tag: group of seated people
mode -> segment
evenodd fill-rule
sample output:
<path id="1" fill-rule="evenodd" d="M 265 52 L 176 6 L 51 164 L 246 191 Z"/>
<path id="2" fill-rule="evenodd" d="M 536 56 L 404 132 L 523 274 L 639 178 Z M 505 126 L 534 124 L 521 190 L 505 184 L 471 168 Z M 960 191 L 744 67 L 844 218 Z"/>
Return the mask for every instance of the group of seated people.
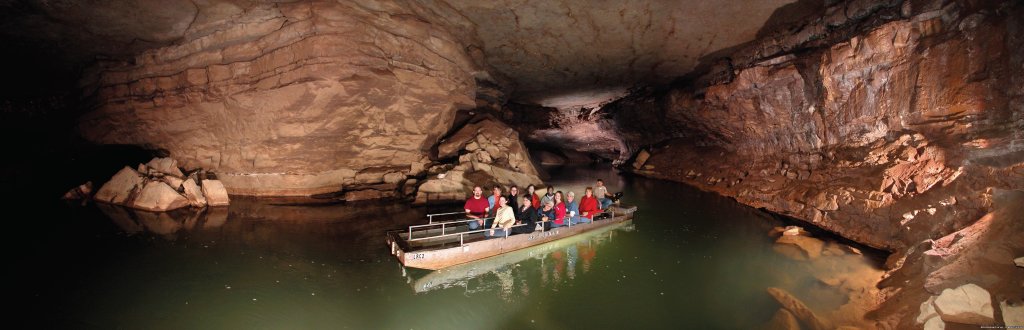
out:
<path id="1" fill-rule="evenodd" d="M 467 218 L 479 220 L 468 222 L 469 230 L 478 230 L 488 224 L 492 230 L 484 233 L 489 237 L 503 237 L 508 235 L 534 232 L 537 223 L 541 223 L 545 231 L 553 228 L 590 222 L 611 205 L 613 201 L 602 180 L 597 180 L 596 188 L 587 187 L 583 196 L 577 203 L 575 193 L 571 191 L 564 194 L 550 185 L 546 187 L 546 195 L 538 196 L 534 185 L 527 186 L 525 194 L 521 196 L 517 186 L 511 186 L 507 195 L 503 194 L 502 186 L 494 186 L 492 195 L 484 198 L 482 188 L 478 186 L 473 187 L 473 194 L 465 203 L 465 210 Z M 485 220 L 493 220 L 485 223 Z"/>

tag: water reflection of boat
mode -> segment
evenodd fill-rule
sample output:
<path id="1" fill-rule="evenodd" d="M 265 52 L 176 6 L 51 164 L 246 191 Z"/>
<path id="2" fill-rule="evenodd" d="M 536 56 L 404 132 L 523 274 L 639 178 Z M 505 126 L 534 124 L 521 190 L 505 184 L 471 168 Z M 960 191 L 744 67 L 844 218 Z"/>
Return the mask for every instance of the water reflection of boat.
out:
<path id="1" fill-rule="evenodd" d="M 393 253 L 405 267 L 435 270 L 509 253 L 519 250 L 567 238 L 606 227 L 616 227 L 632 220 L 637 207 L 627 207 L 611 206 L 606 213 L 609 217 L 589 223 L 557 228 L 546 231 L 538 231 L 528 234 L 522 234 L 492 239 L 484 239 L 483 234 L 486 230 L 465 231 L 465 222 L 474 220 L 464 220 L 444 222 L 434 222 L 423 225 L 410 226 L 408 230 L 387 232 L 387 243 Z"/>
<path id="2" fill-rule="evenodd" d="M 563 251 L 575 251 L 578 246 L 583 246 L 581 256 L 587 264 L 593 258 L 596 253 L 593 248 L 592 244 L 604 242 L 610 236 L 612 231 L 619 229 L 628 231 L 633 229 L 631 222 L 621 222 L 616 226 L 604 226 L 573 236 L 475 261 L 461 264 L 426 273 L 421 276 L 416 276 L 423 271 L 404 271 L 403 272 L 414 289 L 418 293 L 459 286 L 465 286 L 469 280 L 491 273 L 498 275 L 522 262 L 533 258 L 544 259 L 547 255 Z M 575 271 L 576 257 L 565 259 L 567 271 Z M 585 270 L 590 267 L 585 265 Z"/>

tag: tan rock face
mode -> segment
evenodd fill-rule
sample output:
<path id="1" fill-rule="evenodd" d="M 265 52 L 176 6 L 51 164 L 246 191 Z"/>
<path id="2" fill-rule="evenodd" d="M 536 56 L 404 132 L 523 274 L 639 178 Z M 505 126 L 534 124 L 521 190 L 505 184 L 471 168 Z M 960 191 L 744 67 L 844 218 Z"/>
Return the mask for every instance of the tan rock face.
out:
<path id="1" fill-rule="evenodd" d="M 94 197 L 96 201 L 115 204 L 123 204 L 130 200 L 143 183 L 143 177 L 129 167 L 125 167 L 114 175 L 111 180 L 106 183 L 99 189 Z"/>
<path id="2" fill-rule="evenodd" d="M 943 321 L 967 324 L 984 325 L 988 325 L 994 322 L 994 313 L 990 295 L 985 289 L 973 284 L 967 284 L 954 289 L 945 289 L 936 299 L 934 303 L 935 309 Z"/>
<path id="3" fill-rule="evenodd" d="M 142 210 L 159 212 L 171 210 L 189 206 L 189 201 L 166 183 L 158 181 L 149 181 L 142 189 L 138 196 L 134 200 L 131 207 Z"/>
<path id="4" fill-rule="evenodd" d="M 82 118 L 79 127 L 83 135 L 93 142 L 141 145 L 165 149 L 186 169 L 204 168 L 214 171 L 232 193 L 252 195 L 306 195 L 341 190 L 360 171 L 371 167 L 418 163 L 448 128 L 456 109 L 472 107 L 480 64 L 466 53 L 467 42 L 475 40 L 457 13 L 410 3 L 398 4 L 386 0 L 357 4 L 345 2 L 304 2 L 255 5 L 233 15 L 225 15 L 191 26 L 180 43 L 138 54 L 135 63 L 99 66 L 83 82 L 95 91 L 96 109 Z M 408 175 L 411 167 L 401 171 Z"/>
<path id="5" fill-rule="evenodd" d="M 227 190 L 219 180 L 202 180 L 201 184 L 202 188 L 202 193 L 206 200 L 208 206 L 222 206 L 229 205 L 230 201 Z"/>
<path id="6" fill-rule="evenodd" d="M 419 204 L 465 200 L 475 184 L 485 187 L 498 184 L 506 188 L 512 185 L 516 185 L 522 188 L 530 184 L 538 184 L 542 183 L 527 151 L 515 130 L 495 119 L 488 117 L 484 117 L 468 124 L 446 139 L 438 148 L 438 158 L 458 157 L 459 162 L 454 168 L 429 178 L 419 186 L 415 200 Z"/>
<path id="7" fill-rule="evenodd" d="M 659 142 L 665 147 L 650 148 L 650 157 L 638 173 L 681 181 L 736 198 L 740 202 L 799 218 L 870 246 L 894 250 L 962 228 L 987 212 L 991 204 L 988 188 L 1018 189 L 1023 186 L 1022 165 L 1024 114 L 1024 58 L 1007 50 L 1024 47 L 1020 5 L 1004 14 L 995 13 L 994 8 L 930 7 L 908 2 L 904 17 L 797 54 L 763 57 L 730 72 L 721 83 L 637 94 L 605 107 L 614 114 L 627 147 L 635 152 Z"/>

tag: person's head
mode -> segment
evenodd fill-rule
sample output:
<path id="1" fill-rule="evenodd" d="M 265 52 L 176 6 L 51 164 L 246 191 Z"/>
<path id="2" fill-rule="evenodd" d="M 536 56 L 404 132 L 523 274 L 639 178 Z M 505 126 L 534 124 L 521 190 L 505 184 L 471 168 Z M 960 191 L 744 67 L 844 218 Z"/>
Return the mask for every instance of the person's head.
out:
<path id="1" fill-rule="evenodd" d="M 550 186 L 547 186 L 546 194 L 549 195 L 553 195 L 555 191 L 555 187 L 552 185 L 548 185 Z"/>
<path id="2" fill-rule="evenodd" d="M 593 188 L 591 187 L 587 187 L 585 190 L 585 196 L 588 197 L 593 197 Z"/>
<path id="3" fill-rule="evenodd" d="M 500 186 L 497 185 L 492 188 L 493 195 L 497 196 L 500 195 L 502 190 Z"/>
<path id="4" fill-rule="evenodd" d="M 597 181 L 597 186 L 599 186 L 599 187 L 604 185 L 604 184 L 603 180 L 599 179 Z"/>
<path id="5" fill-rule="evenodd" d="M 552 207 L 553 209 L 554 204 L 552 201 L 548 201 L 544 203 L 544 210 L 546 211 L 551 209 Z"/>
<path id="6" fill-rule="evenodd" d="M 556 191 L 554 197 L 554 201 L 557 203 L 561 203 L 563 200 L 563 193 L 560 191 Z"/>
<path id="7" fill-rule="evenodd" d="M 508 200 L 506 196 L 501 196 L 498 198 L 499 204 L 499 206 L 503 207 L 507 205 Z"/>
<path id="8" fill-rule="evenodd" d="M 509 188 L 509 190 L 511 195 L 513 196 L 517 196 L 519 191 L 517 186 L 514 185 Z"/>
<path id="9" fill-rule="evenodd" d="M 479 186 L 474 186 L 473 189 L 473 197 L 478 198 L 482 196 L 482 188 Z"/>
<path id="10" fill-rule="evenodd" d="M 572 202 L 574 200 L 575 194 L 573 191 L 570 191 L 566 193 L 566 199 L 568 202 Z"/>
<path id="11" fill-rule="evenodd" d="M 535 193 L 536 189 L 536 187 L 532 184 L 531 184 L 527 186 L 527 190 L 528 194 L 532 194 Z"/>
<path id="12" fill-rule="evenodd" d="M 522 204 L 524 208 L 527 208 L 531 206 L 532 204 L 532 198 L 531 198 L 527 196 L 527 197 L 522 198 L 522 201 L 521 206 Z"/>

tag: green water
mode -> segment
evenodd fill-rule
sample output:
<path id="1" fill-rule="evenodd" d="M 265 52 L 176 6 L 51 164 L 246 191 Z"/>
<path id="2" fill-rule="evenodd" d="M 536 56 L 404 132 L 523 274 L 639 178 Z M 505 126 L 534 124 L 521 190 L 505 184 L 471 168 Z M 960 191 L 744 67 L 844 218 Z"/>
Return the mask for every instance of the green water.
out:
<path id="1" fill-rule="evenodd" d="M 433 276 L 430 272 L 402 268 L 385 247 L 383 231 L 421 222 L 428 210 L 399 204 L 284 206 L 256 200 L 236 199 L 228 210 L 197 215 L 160 216 L 107 208 L 60 206 L 52 211 L 60 216 L 40 223 L 46 233 L 20 246 L 26 252 L 14 262 L 16 284 L 25 294 L 21 304 L 29 310 L 24 319 L 36 327 L 162 329 L 228 328 L 445 329 L 526 328 L 562 329 L 651 328 L 735 329 L 750 328 L 764 324 L 779 307 L 765 291 L 767 287 L 784 287 L 818 310 L 829 310 L 846 302 L 846 296 L 811 276 L 806 262 L 791 260 L 773 251 L 769 229 L 782 224 L 767 215 L 730 200 L 671 182 L 619 176 L 609 169 L 576 168 L 553 172 L 558 189 L 588 185 L 594 177 L 603 177 L 613 191 L 624 191 L 624 202 L 640 206 L 634 223 L 619 229 L 544 247 L 486 267 L 478 276 L 436 282 L 432 290 L 416 293 L 416 280 Z M 870 264 L 875 261 L 861 257 L 851 262 Z M 581 180 L 565 180 L 570 175 Z"/>

